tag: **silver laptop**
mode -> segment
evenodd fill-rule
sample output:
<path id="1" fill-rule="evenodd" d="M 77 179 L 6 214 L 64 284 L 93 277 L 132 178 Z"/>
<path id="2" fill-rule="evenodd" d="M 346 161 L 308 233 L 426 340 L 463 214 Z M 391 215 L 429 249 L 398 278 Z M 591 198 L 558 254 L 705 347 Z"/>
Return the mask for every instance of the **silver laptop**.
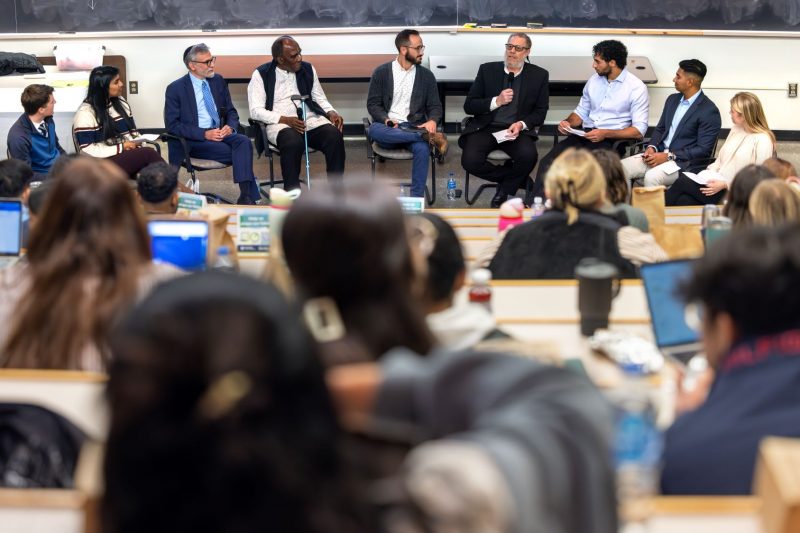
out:
<path id="1" fill-rule="evenodd" d="M 691 276 L 693 260 L 679 260 L 643 265 L 640 270 L 647 298 L 656 345 L 662 353 L 686 365 L 690 359 L 700 351 L 701 347 L 699 332 L 695 326 L 687 323 L 686 305 L 677 293 L 680 284 Z"/>
<path id="2" fill-rule="evenodd" d="M 6 267 L 16 262 L 19 258 L 21 252 L 23 227 L 23 209 L 22 202 L 18 199 L 0 198 L 0 268 Z"/>

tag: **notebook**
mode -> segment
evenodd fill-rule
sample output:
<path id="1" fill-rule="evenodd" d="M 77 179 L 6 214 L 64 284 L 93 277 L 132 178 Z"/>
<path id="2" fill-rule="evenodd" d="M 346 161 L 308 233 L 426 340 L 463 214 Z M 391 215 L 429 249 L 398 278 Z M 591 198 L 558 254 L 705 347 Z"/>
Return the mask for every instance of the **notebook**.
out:
<path id="1" fill-rule="evenodd" d="M 207 265 L 209 229 L 208 222 L 204 220 L 190 219 L 158 219 L 148 221 L 148 228 L 151 238 L 151 247 L 154 260 L 171 264 L 185 270 L 194 271 L 204 270 Z"/>
<path id="2" fill-rule="evenodd" d="M 641 274 L 647 298 L 656 345 L 663 354 L 677 360 L 685 365 L 701 348 L 699 331 L 687 322 L 686 306 L 681 298 L 676 294 L 679 284 L 691 276 L 693 260 L 680 260 L 642 265 Z"/>
<path id="3" fill-rule="evenodd" d="M 0 198 L 0 268 L 6 267 L 18 260 L 21 252 L 23 223 L 22 219 L 23 215 L 23 211 L 22 202 L 18 199 Z"/>

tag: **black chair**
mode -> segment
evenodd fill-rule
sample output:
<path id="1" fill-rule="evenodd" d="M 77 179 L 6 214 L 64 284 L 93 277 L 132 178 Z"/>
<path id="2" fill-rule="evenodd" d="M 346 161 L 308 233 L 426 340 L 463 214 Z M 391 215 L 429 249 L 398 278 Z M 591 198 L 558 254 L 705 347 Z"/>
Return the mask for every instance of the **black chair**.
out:
<path id="1" fill-rule="evenodd" d="M 183 150 L 184 157 L 179 166 L 185 168 L 190 175 L 190 179 L 187 181 L 186 186 L 196 193 L 205 196 L 210 203 L 223 204 L 234 204 L 235 202 L 215 193 L 201 192 L 199 179 L 197 178 L 196 173 L 205 171 L 225 169 L 231 166 L 214 160 L 205 159 L 194 157 L 190 157 L 189 152 L 188 143 L 184 137 L 179 136 L 165 132 L 161 134 L 161 138 L 166 141 L 174 141 L 179 142 Z"/>
<path id="2" fill-rule="evenodd" d="M 269 198 L 269 190 L 276 186 L 275 185 L 284 183 L 284 179 L 275 179 L 274 162 L 274 155 L 280 157 L 280 151 L 275 144 L 269 142 L 266 129 L 268 124 L 251 118 L 248 120 L 256 139 L 256 149 L 259 159 L 263 151 L 268 159 L 269 175 L 269 180 L 265 181 L 259 182 L 259 189 L 264 197 Z M 308 153 L 310 154 L 318 151 L 309 146 Z M 305 179 L 301 177 L 300 182 L 308 185 Z"/>
<path id="3" fill-rule="evenodd" d="M 362 120 L 364 128 L 364 133 L 366 141 L 367 157 L 371 163 L 371 173 L 373 180 L 375 175 L 377 161 L 384 162 L 387 160 L 404 160 L 409 161 L 413 159 L 413 154 L 410 150 L 403 148 L 386 148 L 369 139 L 368 131 L 372 121 L 369 117 L 364 117 Z M 431 187 L 425 186 L 425 197 L 427 205 L 430 206 L 434 204 L 436 199 L 436 166 L 437 162 L 441 164 L 444 160 L 444 156 L 432 145 L 430 150 L 431 170 Z M 410 187 L 410 181 L 403 184 Z"/>

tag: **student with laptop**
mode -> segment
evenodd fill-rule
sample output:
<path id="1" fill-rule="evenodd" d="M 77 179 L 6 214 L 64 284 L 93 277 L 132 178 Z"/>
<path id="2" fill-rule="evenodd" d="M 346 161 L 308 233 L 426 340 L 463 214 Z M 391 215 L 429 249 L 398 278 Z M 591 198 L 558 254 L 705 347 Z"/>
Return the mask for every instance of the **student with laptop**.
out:
<path id="1" fill-rule="evenodd" d="M 7 267 L 15 263 L 20 255 L 22 239 L 22 213 L 23 209 L 22 202 L 17 199 L 0 198 L 0 269 Z"/>
<path id="2" fill-rule="evenodd" d="M 107 367 L 108 353 L 105 336 L 121 313 L 159 281 L 179 274 L 178 270 L 168 265 L 156 265 L 151 262 L 150 243 L 141 211 L 136 204 L 125 175 L 116 165 L 104 159 L 80 157 L 63 164 L 55 178 L 27 251 L 26 259 L 0 272 L 0 366 L 10 368 L 32 368 L 104 371 Z"/>
<path id="3" fill-rule="evenodd" d="M 27 246 L 29 226 L 29 217 L 26 204 L 30 191 L 30 184 L 34 174 L 29 166 L 25 163 L 21 161 L 13 159 L 0 161 L 0 198 L 14 198 L 19 199 L 22 203 L 22 248 Z"/>
<path id="4" fill-rule="evenodd" d="M 664 494 L 750 494 L 752 486 L 753 473 L 760 441 L 767 435 L 800 438 L 800 225 L 777 228 L 753 227 L 743 229 L 714 243 L 705 257 L 699 260 L 682 292 L 685 300 L 699 305 L 703 349 L 715 375 L 706 398 L 692 410 L 680 416 L 666 434 L 661 485 Z"/>

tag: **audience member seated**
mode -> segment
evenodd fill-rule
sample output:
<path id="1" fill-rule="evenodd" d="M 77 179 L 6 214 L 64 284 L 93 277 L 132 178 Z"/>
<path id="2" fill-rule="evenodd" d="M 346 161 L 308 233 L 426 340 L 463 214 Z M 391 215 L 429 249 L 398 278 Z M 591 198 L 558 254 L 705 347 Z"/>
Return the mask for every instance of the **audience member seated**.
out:
<path id="1" fill-rule="evenodd" d="M 628 52 L 624 44 L 614 39 L 598 42 L 593 48 L 593 67 L 596 73 L 586 83 L 579 104 L 567 118 L 559 123 L 558 132 L 567 137 L 554 146 L 551 150 L 539 163 L 533 195 L 540 196 L 548 169 L 558 155 L 570 147 L 592 150 L 612 148 L 615 141 L 628 139 L 637 140 L 642 139 L 647 130 L 649 114 L 649 97 L 647 88 L 642 81 L 626 69 Z M 585 132 L 584 136 L 569 133 L 569 129 L 581 129 Z"/>
<path id="2" fill-rule="evenodd" d="M 29 211 L 27 207 L 30 190 L 30 184 L 33 177 L 33 173 L 29 165 L 17 159 L 7 159 L 0 162 L 0 198 L 16 198 L 22 200 L 23 208 L 22 247 L 27 247 L 29 232 Z"/>
<path id="3" fill-rule="evenodd" d="M 601 149 L 592 151 L 592 153 L 602 169 L 607 182 L 606 199 L 609 204 L 600 211 L 611 213 L 622 213 L 626 216 L 629 225 L 643 232 L 649 232 L 649 225 L 646 215 L 641 209 L 634 207 L 628 203 L 629 192 L 629 184 L 623 166 L 618 155 L 610 150 Z"/>
<path id="4" fill-rule="evenodd" d="M 176 213 L 178 206 L 178 173 L 176 168 L 171 166 L 165 162 L 161 161 L 149 165 L 140 171 L 137 176 L 137 192 L 146 215 L 171 215 Z"/>
<path id="5" fill-rule="evenodd" d="M 102 530 L 123 533 L 149 531 L 202 532 L 271 530 L 314 533 L 407 532 L 411 531 L 609 533 L 617 532 L 613 470 L 610 464 L 611 413 L 607 403 L 587 379 L 575 373 L 504 354 L 468 352 L 427 359 L 403 350 L 388 355 L 380 364 L 347 365 L 325 370 L 299 313 L 274 288 L 244 277 L 205 272 L 163 284 L 125 319 L 112 337 L 112 363 L 108 388 L 111 421 L 103 472 L 105 492 L 101 504 Z M 370 476 L 371 464 L 387 458 L 359 444 L 348 430 L 418 446 L 380 479 Z M 222 342 L 219 331 L 235 331 L 237 335 Z"/>
<path id="6" fill-rule="evenodd" d="M 731 100 L 730 114 L 733 125 L 715 161 L 697 175 L 697 182 L 683 173 L 666 192 L 666 205 L 671 206 L 713 204 L 720 204 L 725 196 L 726 189 L 730 189 L 734 178 L 741 169 L 750 164 L 759 165 L 776 153 L 776 141 L 774 135 L 769 128 L 761 102 L 756 95 L 748 92 L 739 92 Z"/>
<path id="7" fill-rule="evenodd" d="M 644 185 L 648 187 L 662 185 L 668 187 L 677 180 L 680 171 L 699 172 L 706 165 L 697 165 L 696 160 L 711 158 L 721 129 L 721 117 L 716 104 L 701 91 L 701 84 L 707 72 L 705 64 L 695 58 L 680 62 L 673 81 L 677 93 L 669 96 L 666 100 L 662 114 L 644 153 L 625 158 L 622 162 L 628 182 L 632 179 L 644 178 Z M 680 169 L 674 171 L 673 162 Z"/>
<path id="8" fill-rule="evenodd" d="M 489 266 L 495 279 L 573 279 L 575 267 L 582 258 L 595 257 L 615 265 L 623 278 L 637 278 L 636 264 L 665 260 L 667 256 L 650 234 L 627 225 L 628 221 L 624 214 L 610 215 L 600 212 L 606 202 L 607 183 L 601 167 L 588 150 L 569 149 L 556 158 L 547 174 L 545 185 L 547 195 L 554 207 L 535 219 L 510 229 L 505 235 Z"/>
<path id="9" fill-rule="evenodd" d="M 449 350 L 459 350 L 475 346 L 482 341 L 510 337 L 497 328 L 493 315 L 481 304 L 454 301 L 456 294 L 465 285 L 466 269 L 462 248 L 457 236 L 450 224 L 438 216 L 431 213 L 424 213 L 408 221 L 420 227 L 419 231 L 430 233 L 434 244 L 427 258 L 427 268 L 426 285 L 423 299 L 427 316 L 427 324 L 436 338 L 439 346 Z"/>
<path id="10" fill-rule="evenodd" d="M 752 224 L 766 226 L 778 226 L 784 224 L 800 222 L 800 192 L 781 179 L 768 179 L 760 182 L 753 191 L 748 206 Z"/>
<path id="11" fill-rule="evenodd" d="M 429 235 L 413 233 L 409 239 L 405 219 L 395 195 L 387 188 L 377 186 L 371 181 L 345 180 L 343 184 L 317 184 L 312 192 L 302 194 L 285 218 L 282 233 L 283 247 L 287 265 L 294 279 L 299 298 L 308 311 L 328 325 L 328 340 L 324 352 L 329 363 L 372 361 L 394 347 L 405 347 L 421 354 L 428 354 L 435 340 L 426 325 L 420 297 L 423 291 L 425 261 L 418 250 L 421 245 L 429 250 L 433 243 Z"/>
<path id="12" fill-rule="evenodd" d="M 797 178 L 798 174 L 794 165 L 788 161 L 777 157 L 770 157 L 761 164 L 778 178 L 785 180 L 793 177 Z"/>
<path id="13" fill-rule="evenodd" d="M 162 160 L 157 151 L 134 141 L 140 135 L 136 127 L 129 105 L 122 95 L 125 86 L 117 68 L 112 66 L 99 66 L 91 71 L 86 99 L 79 107 L 74 117 L 72 131 L 80 154 L 100 158 L 106 158 L 120 167 L 133 180 L 140 169 L 153 162 Z"/>
<path id="14" fill-rule="evenodd" d="M 9 130 L 7 138 L 7 148 L 9 157 L 25 162 L 33 169 L 35 181 L 42 181 L 48 173 L 52 164 L 60 155 L 65 153 L 59 142 L 53 118 L 54 108 L 56 101 L 53 94 L 54 88 L 47 85 L 31 84 L 24 89 L 21 96 L 21 102 L 24 112 Z"/>
<path id="15" fill-rule="evenodd" d="M 705 399 L 700 405 L 680 416 L 666 434 L 661 488 L 665 494 L 703 494 L 707 495 L 750 494 L 752 486 L 753 471 L 760 441 L 767 436 L 800 437 L 800 285 L 800 226 L 795 225 L 778 228 L 746 228 L 715 243 L 695 267 L 694 274 L 683 291 L 687 301 L 700 305 L 704 353 L 716 374 Z"/>
<path id="16" fill-rule="evenodd" d="M 27 203 L 28 204 L 29 220 L 29 231 L 34 231 L 43 211 L 43 206 L 49 193 L 53 185 L 51 181 L 45 181 L 36 187 L 31 188 Z"/>
<path id="17" fill-rule="evenodd" d="M 750 197 L 756 186 L 761 182 L 776 177 L 766 168 L 759 165 L 748 165 L 738 172 L 732 184 L 727 196 L 726 203 L 723 209 L 723 215 L 731 219 L 735 228 L 742 227 L 749 225 L 751 221 L 749 205 Z"/>
<path id="18" fill-rule="evenodd" d="M 109 161 L 80 157 L 65 164 L 55 178 L 29 242 L 26 260 L 0 271 L 0 361 L 1 367 L 104 371 L 108 362 L 107 333 L 121 311 L 150 289 L 155 282 L 178 273 L 173 267 L 152 263 L 149 239 L 143 218 L 123 172 Z"/>

